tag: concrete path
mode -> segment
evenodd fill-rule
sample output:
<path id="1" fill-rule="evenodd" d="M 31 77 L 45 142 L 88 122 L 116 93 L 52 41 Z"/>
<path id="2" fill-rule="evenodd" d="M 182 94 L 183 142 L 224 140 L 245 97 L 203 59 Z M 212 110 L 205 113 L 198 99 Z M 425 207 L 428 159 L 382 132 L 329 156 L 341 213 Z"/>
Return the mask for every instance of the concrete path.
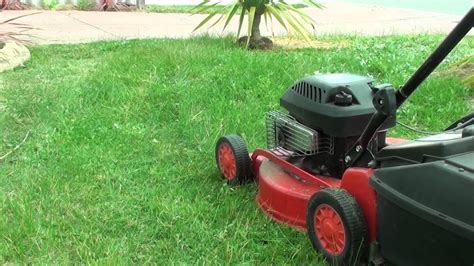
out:
<path id="1" fill-rule="evenodd" d="M 192 33 L 194 27 L 206 16 L 204 15 L 147 13 L 143 12 L 92 12 L 70 11 L 41 11 L 41 13 L 22 18 L 16 21 L 34 26 L 36 29 L 28 32 L 35 36 L 34 43 L 39 44 L 70 43 L 77 43 L 104 40 L 140 38 L 184 38 L 204 33 L 205 30 Z M 309 8 L 304 10 L 317 21 L 315 35 L 334 34 L 352 34 L 375 35 L 432 33 L 446 33 L 450 31 L 462 16 L 396 8 L 335 2 L 326 3 L 326 8 L 322 10 Z M 36 11 L 2 11 L 0 15 L 0 21 L 24 14 L 38 12 Z M 221 26 L 210 31 L 211 34 L 233 34 L 238 20 L 234 20 L 225 32 L 220 31 Z M 274 25 L 274 31 L 278 36 L 285 33 L 280 25 Z M 9 26 L 6 30 L 17 31 L 15 27 Z M 270 35 L 269 30 L 264 30 L 265 35 Z M 472 30 L 470 34 L 474 34 Z"/>

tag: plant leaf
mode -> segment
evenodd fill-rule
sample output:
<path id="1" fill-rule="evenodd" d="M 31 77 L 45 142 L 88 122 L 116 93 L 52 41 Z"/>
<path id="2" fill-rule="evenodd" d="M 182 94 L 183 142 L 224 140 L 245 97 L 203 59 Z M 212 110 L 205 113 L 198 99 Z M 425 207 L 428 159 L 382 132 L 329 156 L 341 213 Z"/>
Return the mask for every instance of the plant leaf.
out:
<path id="1" fill-rule="evenodd" d="M 248 29 L 247 40 L 246 47 L 248 47 L 250 40 L 250 39 L 252 36 L 252 29 L 254 21 L 256 11 L 256 7 L 255 6 L 251 6 L 253 7 L 250 7 L 248 17 Z"/>
<path id="2" fill-rule="evenodd" d="M 303 2 L 309 6 L 311 6 L 316 7 L 321 9 L 326 7 L 325 6 L 312 0 L 302 0 Z"/>
<path id="3" fill-rule="evenodd" d="M 198 9 L 194 10 L 192 13 L 192 15 L 204 12 L 205 11 L 214 7 L 220 3 L 221 2 L 217 2 L 215 3 L 210 5 L 206 5 L 202 6 Z"/>
<path id="4" fill-rule="evenodd" d="M 239 23 L 237 35 L 237 39 L 239 38 L 241 30 L 243 23 L 244 18 L 246 9 L 242 6 L 241 11 L 240 17 L 239 19 Z"/>
<path id="5" fill-rule="evenodd" d="M 207 28 L 209 29 L 213 27 L 217 24 L 223 19 L 225 15 L 223 13 L 212 25 Z"/>
<path id="6" fill-rule="evenodd" d="M 306 41 L 310 42 L 310 40 L 306 33 L 306 30 L 300 26 L 299 22 L 297 20 L 296 22 L 294 18 L 289 11 L 285 13 L 282 13 L 282 15 L 290 25 L 293 30 L 295 30 L 295 32 L 303 37 Z"/>
<path id="7" fill-rule="evenodd" d="M 287 26 L 285 22 L 279 13 L 280 13 L 280 11 L 275 9 L 272 5 L 268 4 L 265 5 L 267 11 L 278 20 L 279 23 L 284 27 L 287 32 L 288 30 Z"/>
<path id="8" fill-rule="evenodd" d="M 239 7 L 239 3 L 237 0 L 236 5 L 235 3 L 232 9 L 231 9 L 227 15 L 227 18 L 225 23 L 223 27 L 223 31 L 225 29 L 231 20 L 232 18 L 235 14 Z"/>
<path id="9" fill-rule="evenodd" d="M 189 10 L 189 12 L 194 13 L 193 11 L 195 11 L 195 10 L 204 6 L 210 2 L 210 0 L 203 0 L 203 1 Z"/>
<path id="10" fill-rule="evenodd" d="M 281 0 L 279 4 L 275 4 L 275 9 L 279 10 L 280 11 L 282 16 L 286 19 L 290 26 L 296 33 L 300 35 L 304 38 L 309 42 L 308 32 L 309 34 L 309 32 L 304 25 L 300 21 L 298 17 L 302 18 L 301 17 L 301 16 L 296 17 L 295 15 L 299 15 L 298 12 L 294 15 L 291 11 L 296 10 L 294 7 L 288 4 L 283 0 Z M 313 23 L 307 22 L 307 24 L 311 25 L 314 29 Z M 301 19 L 305 20 L 304 18 Z"/>
<path id="11" fill-rule="evenodd" d="M 275 37 L 274 29 L 273 22 L 273 16 L 271 15 L 269 15 L 271 27 L 272 37 Z"/>
<path id="12" fill-rule="evenodd" d="M 282 4 L 289 10 L 293 11 L 299 15 L 306 23 L 311 24 L 315 23 L 315 21 L 309 16 L 305 13 L 298 9 L 293 7 L 292 5 L 286 4 Z"/>
<path id="13" fill-rule="evenodd" d="M 269 13 L 265 12 L 264 12 L 263 16 L 264 14 L 265 26 L 267 30 L 269 29 L 268 26 L 268 14 Z"/>
<path id="14" fill-rule="evenodd" d="M 215 13 L 209 14 L 205 19 L 201 21 L 198 25 L 193 31 L 194 32 L 201 27 L 206 23 L 213 17 L 217 14 L 217 12 Z"/>

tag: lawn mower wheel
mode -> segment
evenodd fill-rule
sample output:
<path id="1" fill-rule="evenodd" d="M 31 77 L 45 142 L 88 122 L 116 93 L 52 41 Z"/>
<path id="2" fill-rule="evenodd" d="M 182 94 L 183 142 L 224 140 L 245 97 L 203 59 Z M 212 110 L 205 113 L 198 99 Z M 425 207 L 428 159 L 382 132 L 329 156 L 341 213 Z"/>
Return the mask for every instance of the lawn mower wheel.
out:
<path id="1" fill-rule="evenodd" d="M 356 265 L 361 258 L 365 256 L 367 237 L 367 230 L 365 221 L 362 212 L 354 198 L 347 192 L 343 189 L 327 188 L 314 194 L 309 200 L 307 214 L 308 235 L 313 246 L 320 254 L 324 256 L 330 265 Z"/>
<path id="2" fill-rule="evenodd" d="M 217 165 L 222 175 L 230 185 L 238 185 L 246 182 L 252 180 L 251 160 L 245 143 L 243 139 L 239 136 L 234 134 L 221 137 L 216 144 L 215 154 Z"/>

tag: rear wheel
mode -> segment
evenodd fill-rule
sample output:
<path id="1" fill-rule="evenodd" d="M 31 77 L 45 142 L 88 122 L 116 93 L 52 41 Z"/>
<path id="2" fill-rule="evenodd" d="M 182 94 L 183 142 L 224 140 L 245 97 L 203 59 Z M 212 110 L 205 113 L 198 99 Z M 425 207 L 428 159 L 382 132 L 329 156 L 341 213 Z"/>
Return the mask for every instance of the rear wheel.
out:
<path id="1" fill-rule="evenodd" d="M 326 188 L 316 193 L 310 198 L 306 217 L 308 229 L 308 236 L 315 249 L 326 258 L 327 262 L 331 265 L 355 265 L 360 259 L 366 255 L 367 232 L 365 220 L 357 203 L 353 197 L 347 192 L 341 189 Z"/>
<path id="2" fill-rule="evenodd" d="M 242 184 L 252 179 L 251 158 L 250 160 L 249 154 L 244 141 L 239 135 L 228 135 L 220 138 L 217 143 L 215 151 L 216 162 L 223 178 L 225 178 L 230 185 L 235 185 Z"/>

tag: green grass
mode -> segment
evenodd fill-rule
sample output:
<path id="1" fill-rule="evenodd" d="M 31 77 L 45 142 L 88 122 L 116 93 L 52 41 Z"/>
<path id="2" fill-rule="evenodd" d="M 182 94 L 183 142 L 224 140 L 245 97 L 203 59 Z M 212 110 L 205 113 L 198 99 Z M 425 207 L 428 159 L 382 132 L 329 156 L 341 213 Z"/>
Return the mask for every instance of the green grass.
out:
<path id="1" fill-rule="evenodd" d="M 191 11 L 195 6 L 191 5 L 146 5 L 145 9 L 147 12 L 162 13 L 190 13 Z M 211 8 L 205 13 L 207 13 L 219 11 L 221 12 L 219 13 L 224 13 L 224 11 L 220 11 L 222 9 L 220 6 L 216 6 Z"/>
<path id="2" fill-rule="evenodd" d="M 325 50 L 303 49 L 299 50 L 247 51 L 236 47 L 231 39 L 218 40 L 205 37 L 186 40 L 151 40 L 95 43 L 91 44 L 33 47 L 31 61 L 23 68 L 0 75 L 0 156 L 12 149 L 30 131 L 30 135 L 23 146 L 0 163 L 0 263 L 123 264 L 141 263 L 210 264 L 233 263 L 260 264 L 321 264 L 321 260 L 311 247 L 306 235 L 273 222 L 258 210 L 254 199 L 257 187 L 254 183 L 232 190 L 220 178 L 214 162 L 214 145 L 219 136 L 231 133 L 241 134 L 247 141 L 250 150 L 264 145 L 264 112 L 277 108 L 279 97 L 292 82 L 317 70 L 321 72 L 351 72 L 373 76 L 381 82 L 391 82 L 396 86 L 400 86 L 437 44 L 441 36 L 407 36 L 403 37 L 328 37 L 323 40 L 352 42 L 350 47 Z M 443 76 L 429 79 L 399 113 L 399 120 L 422 129 L 441 130 L 450 122 L 469 111 L 468 102 L 474 95 L 459 79 Z M 474 37 L 467 38 L 443 66 L 455 62 L 470 52 L 474 44 Z M 390 135 L 409 136 L 409 132 L 396 127 Z"/>
<path id="3" fill-rule="evenodd" d="M 196 7 L 193 5 L 146 5 L 145 11 L 149 12 L 162 13 L 190 13 L 192 8 Z M 227 8 L 223 9 L 223 6 L 222 6 L 216 5 L 218 6 L 210 7 L 210 8 L 198 13 L 212 13 L 216 12 L 220 14 L 224 14 L 228 13 L 228 9 Z M 302 4 L 294 4 L 293 6 L 296 8 L 302 8 L 307 7 L 306 5 Z M 237 14 L 240 14 L 240 11 L 238 11 Z"/>

